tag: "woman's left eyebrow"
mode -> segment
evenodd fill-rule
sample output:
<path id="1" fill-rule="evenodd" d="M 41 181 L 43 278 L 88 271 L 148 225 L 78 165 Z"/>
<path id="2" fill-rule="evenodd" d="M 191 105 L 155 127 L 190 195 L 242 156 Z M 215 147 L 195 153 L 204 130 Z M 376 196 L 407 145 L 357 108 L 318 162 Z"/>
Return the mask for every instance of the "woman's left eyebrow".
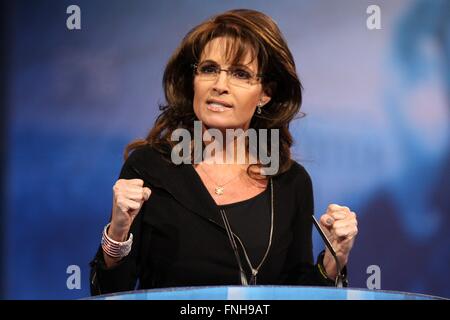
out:
<path id="1" fill-rule="evenodd" d="M 251 70 L 251 69 L 248 65 L 242 64 L 236 64 L 232 66 L 237 67 L 241 67 Z"/>

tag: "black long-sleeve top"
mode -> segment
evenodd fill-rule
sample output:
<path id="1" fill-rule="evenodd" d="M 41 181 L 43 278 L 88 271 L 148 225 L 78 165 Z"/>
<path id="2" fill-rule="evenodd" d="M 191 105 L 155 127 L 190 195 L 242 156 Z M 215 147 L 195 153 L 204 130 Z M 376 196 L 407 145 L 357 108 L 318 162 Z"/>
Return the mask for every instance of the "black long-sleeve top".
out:
<path id="1" fill-rule="evenodd" d="M 254 198 L 230 205 L 217 206 L 192 165 L 188 164 L 175 165 L 163 159 L 161 154 L 148 145 L 134 151 L 123 165 L 120 175 L 121 179 L 144 179 L 144 185 L 153 190 L 149 200 L 144 203 L 130 230 L 134 237 L 131 253 L 112 268 L 106 269 L 101 246 L 91 264 L 91 295 L 123 291 L 168 287 L 218 285 L 240 285 L 239 269 L 219 209 L 225 207 L 233 232 L 242 238 L 253 266 L 258 264 L 267 247 L 270 224 L 270 187 Z M 306 170 L 294 161 L 289 170 L 273 178 L 274 231 L 272 244 L 267 257 L 258 274 L 257 285 L 334 285 L 333 281 L 324 277 L 319 268 L 320 259 L 314 265 L 312 245 L 312 235 L 313 193 L 311 180 Z M 242 249 L 238 242 L 242 264 L 249 276 L 250 273 Z"/>

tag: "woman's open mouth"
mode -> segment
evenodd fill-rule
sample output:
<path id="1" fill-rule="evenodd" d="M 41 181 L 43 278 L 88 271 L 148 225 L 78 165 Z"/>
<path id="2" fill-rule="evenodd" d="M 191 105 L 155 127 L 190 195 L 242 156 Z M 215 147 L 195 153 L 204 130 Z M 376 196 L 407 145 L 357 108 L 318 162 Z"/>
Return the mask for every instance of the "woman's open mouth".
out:
<path id="1" fill-rule="evenodd" d="M 232 105 L 227 103 L 226 102 L 214 99 L 210 99 L 206 101 L 207 105 L 207 109 L 211 111 L 218 112 L 223 112 L 232 109 Z"/>

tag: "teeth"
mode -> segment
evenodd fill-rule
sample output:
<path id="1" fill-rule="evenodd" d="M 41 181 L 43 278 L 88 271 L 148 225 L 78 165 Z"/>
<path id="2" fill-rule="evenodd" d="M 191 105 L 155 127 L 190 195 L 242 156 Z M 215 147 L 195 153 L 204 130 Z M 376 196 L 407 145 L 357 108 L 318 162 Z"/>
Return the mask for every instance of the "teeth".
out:
<path id="1" fill-rule="evenodd" d="M 217 103 L 210 103 L 211 106 L 222 107 L 227 107 L 225 105 Z"/>
<path id="2" fill-rule="evenodd" d="M 217 102 L 214 102 L 208 101 L 209 106 L 210 105 L 214 105 L 219 107 L 223 107 L 230 108 L 230 106 Z"/>
<path id="3" fill-rule="evenodd" d="M 225 106 L 221 104 L 217 103 L 208 103 L 207 106 L 209 110 L 217 112 L 223 112 L 230 108 L 228 108 Z"/>

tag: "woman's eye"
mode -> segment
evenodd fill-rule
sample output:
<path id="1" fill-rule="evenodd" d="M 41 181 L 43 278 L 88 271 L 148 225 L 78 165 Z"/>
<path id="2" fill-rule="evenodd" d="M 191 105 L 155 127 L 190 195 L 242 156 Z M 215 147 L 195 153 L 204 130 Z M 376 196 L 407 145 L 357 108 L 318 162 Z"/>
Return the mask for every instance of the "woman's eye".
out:
<path id="1" fill-rule="evenodd" d="M 248 80 L 251 79 L 251 74 L 245 70 L 237 69 L 232 72 L 233 77 L 237 78 L 238 79 Z"/>
<path id="2" fill-rule="evenodd" d="M 201 66 L 199 70 L 201 72 L 199 73 L 208 74 L 212 74 L 217 73 L 217 66 L 211 65 L 207 65 L 205 66 Z"/>

